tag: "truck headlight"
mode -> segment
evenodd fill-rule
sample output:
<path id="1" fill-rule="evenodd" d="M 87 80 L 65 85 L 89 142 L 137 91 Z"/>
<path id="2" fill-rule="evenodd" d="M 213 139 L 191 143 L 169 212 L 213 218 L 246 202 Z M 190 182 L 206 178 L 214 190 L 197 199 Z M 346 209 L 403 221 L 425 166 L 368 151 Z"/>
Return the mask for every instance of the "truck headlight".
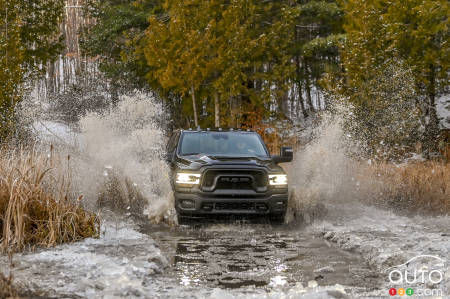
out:
<path id="1" fill-rule="evenodd" d="M 274 175 L 269 175 L 269 184 L 273 186 L 281 186 L 286 185 L 286 187 L 288 183 L 287 180 L 287 175 L 285 174 L 276 174 Z"/>
<path id="2" fill-rule="evenodd" d="M 187 185 L 196 185 L 200 183 L 200 180 L 201 174 L 180 172 L 176 174 L 176 178 L 175 182 L 178 184 Z"/>

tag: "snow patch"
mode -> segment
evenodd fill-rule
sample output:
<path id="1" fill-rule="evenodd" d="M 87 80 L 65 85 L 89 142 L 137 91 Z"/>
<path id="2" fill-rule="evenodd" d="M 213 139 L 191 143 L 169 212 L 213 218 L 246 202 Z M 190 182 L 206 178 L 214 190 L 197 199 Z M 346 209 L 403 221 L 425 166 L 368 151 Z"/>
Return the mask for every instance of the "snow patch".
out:
<path id="1" fill-rule="evenodd" d="M 81 242 L 62 245 L 48 250 L 32 253 L 17 254 L 13 257 L 15 266 L 12 270 L 14 274 L 15 281 L 32 291 L 45 291 L 50 295 L 73 294 L 83 297 L 93 298 L 137 296 L 145 294 L 146 290 L 143 281 L 151 284 L 151 277 L 162 272 L 168 266 L 168 262 L 155 245 L 153 239 L 136 231 L 129 222 L 115 222 L 108 220 L 102 226 L 102 235 L 100 239 L 87 239 Z M 0 257 L 1 269 L 5 272 L 9 271 L 7 257 Z"/>
<path id="2" fill-rule="evenodd" d="M 421 216 L 408 217 L 399 215 L 389 211 L 354 203 L 350 206 L 343 204 L 327 208 L 330 212 L 329 217 L 326 221 L 317 222 L 310 228 L 322 234 L 323 238 L 343 249 L 361 254 L 367 263 L 385 275 L 386 288 L 395 287 L 389 284 L 388 274 L 384 272 L 387 268 L 399 265 L 406 262 L 410 259 L 422 255 L 430 255 L 449 260 L 450 253 L 450 216 L 429 217 Z M 445 295 L 450 295 L 450 270 L 449 263 L 447 263 L 444 277 L 441 283 L 432 287 L 436 289 L 441 289 Z M 432 269 L 434 263 L 427 262 L 422 266 Z"/>
<path id="3" fill-rule="evenodd" d="M 267 293 L 260 292 L 254 293 L 238 293 L 232 290 L 226 290 L 217 288 L 212 291 L 211 295 L 206 298 L 215 299 L 241 299 L 245 298 L 278 299 L 278 298 L 291 299 L 302 298 L 307 299 L 311 298 L 312 299 L 351 298 L 351 297 L 346 291 L 345 287 L 340 285 L 330 286 L 317 286 L 317 284 L 314 280 L 315 284 L 309 282 L 307 287 L 304 287 L 302 283 L 298 283 L 293 287 L 283 291 L 279 290 L 274 290 Z"/>
<path id="4" fill-rule="evenodd" d="M 440 121 L 441 127 L 444 128 L 450 129 L 450 94 L 446 94 L 448 95 L 444 95 L 437 99 L 436 104 L 437 115 Z"/>

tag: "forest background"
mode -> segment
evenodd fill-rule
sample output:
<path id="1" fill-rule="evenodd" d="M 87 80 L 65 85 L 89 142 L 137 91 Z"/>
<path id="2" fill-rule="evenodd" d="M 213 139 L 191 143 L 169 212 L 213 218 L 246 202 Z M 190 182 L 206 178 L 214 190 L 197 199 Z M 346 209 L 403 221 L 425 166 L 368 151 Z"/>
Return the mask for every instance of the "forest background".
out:
<path id="1" fill-rule="evenodd" d="M 19 137 L 17 109 L 30 94 L 35 98 L 47 102 L 61 121 L 73 122 L 90 111 L 101 111 L 117 104 L 120 95 L 135 90 L 144 90 L 154 94 L 163 102 L 170 115 L 170 129 L 196 127 L 229 127 L 258 130 L 273 149 L 284 143 L 298 142 L 295 132 L 313 126 L 324 110 L 333 109 L 338 102 L 350 107 L 346 118 L 357 124 L 348 130 L 364 142 L 368 155 L 375 156 L 383 149 L 380 158 L 389 158 L 400 153 L 420 151 L 429 156 L 448 147 L 448 119 L 439 119 L 439 100 L 444 98 L 443 105 L 448 111 L 449 77 L 449 2 L 444 0 L 341 0 L 335 1 L 247 0 L 0 0 L 0 137 L 2 141 Z"/>

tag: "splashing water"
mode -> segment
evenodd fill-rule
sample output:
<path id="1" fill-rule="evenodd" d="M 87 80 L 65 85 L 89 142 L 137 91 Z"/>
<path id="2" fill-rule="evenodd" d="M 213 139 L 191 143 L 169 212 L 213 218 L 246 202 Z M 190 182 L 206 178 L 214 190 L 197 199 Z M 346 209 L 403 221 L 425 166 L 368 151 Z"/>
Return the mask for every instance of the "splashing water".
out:
<path id="1" fill-rule="evenodd" d="M 161 123 L 164 122 L 164 115 L 162 106 L 153 97 L 146 94 L 137 93 L 133 96 L 123 96 L 116 108 L 103 115 L 89 114 L 80 120 L 81 133 L 79 137 L 81 154 L 75 164 L 76 180 L 79 189 L 95 201 L 103 195 L 105 201 L 112 200 L 124 201 L 121 207 L 130 210 L 133 200 L 145 200 L 145 206 L 139 207 L 144 209 L 143 213 L 156 222 L 173 220 L 173 203 L 168 168 L 162 157 L 162 150 L 165 143 L 165 139 Z M 105 188 L 109 189 L 105 195 Z"/>
<path id="2" fill-rule="evenodd" d="M 80 140 L 82 151 L 87 161 L 78 162 L 77 177 L 84 193 L 88 192 L 96 202 L 112 176 L 114 188 L 107 193 L 104 200 L 125 200 L 125 210 L 131 197 L 142 196 L 146 202 L 145 213 L 153 221 L 158 222 L 163 221 L 174 222 L 173 197 L 168 176 L 169 170 L 161 155 L 165 139 L 160 122 L 164 122 L 162 106 L 151 97 L 143 94 L 137 94 L 131 97 L 123 96 L 117 108 L 104 115 L 90 114 L 80 120 L 81 133 Z M 313 132 L 315 138 L 305 146 L 297 151 L 294 162 L 288 168 L 291 189 L 294 191 L 290 201 L 290 213 L 323 213 L 325 209 L 322 203 L 329 201 L 354 199 L 358 183 L 355 179 L 358 169 L 357 163 L 348 156 L 350 139 L 345 136 L 342 128 L 343 118 L 334 113 L 324 113 L 320 124 Z M 86 171 L 90 175 L 82 175 Z"/>
<path id="3" fill-rule="evenodd" d="M 123 96 L 117 108 L 104 115 L 90 114 L 80 120 L 81 133 L 80 140 L 82 151 L 87 161 L 78 162 L 77 177 L 82 190 L 96 200 L 112 176 L 115 188 L 106 194 L 105 200 L 114 200 L 117 196 L 120 201 L 137 195 L 129 189 L 135 189 L 146 201 L 145 213 L 154 222 L 164 221 L 173 222 L 174 215 L 173 198 L 168 176 L 169 170 L 161 155 L 165 139 L 160 123 L 164 121 L 162 106 L 151 97 L 141 94 L 130 97 Z M 347 140 L 343 140 L 342 119 L 330 114 L 325 114 L 321 123 L 314 131 L 315 139 L 298 151 L 292 164 L 288 166 L 291 188 L 294 194 L 290 201 L 290 211 L 304 211 L 326 200 L 335 199 L 338 195 L 342 198 L 355 183 L 348 179 L 352 176 L 354 163 L 346 154 L 346 144 Z M 89 171 L 89 175 L 82 174 Z"/>
<path id="4" fill-rule="evenodd" d="M 312 132 L 313 140 L 297 149 L 292 164 L 287 166 L 290 181 L 291 195 L 289 205 L 288 221 L 292 221 L 298 212 L 304 213 L 322 214 L 326 213 L 325 203 L 347 202 L 361 199 L 367 196 L 367 192 L 371 187 L 370 177 L 365 179 L 365 168 L 359 160 L 353 158 L 358 155 L 359 144 L 343 129 L 345 120 L 344 115 L 349 115 L 347 107 L 336 107 L 336 111 L 323 113 L 319 125 Z"/>
<path id="5" fill-rule="evenodd" d="M 74 184 L 79 192 L 86 196 L 89 206 L 95 207 L 98 202 L 121 201 L 120 208 L 125 212 L 143 212 L 154 222 L 164 221 L 174 223 L 173 197 L 169 180 L 169 170 L 162 158 L 162 151 L 165 141 L 162 124 L 167 122 L 162 105 L 152 96 L 140 92 L 132 96 L 122 96 L 117 107 L 101 115 L 92 113 L 80 119 L 81 133 L 77 134 L 76 154 L 69 150 L 73 156 Z M 296 214 L 315 213 L 324 214 L 326 203 L 352 202 L 356 200 L 366 199 L 370 202 L 384 193 L 383 181 L 370 170 L 369 160 L 363 159 L 365 142 L 350 134 L 359 128 L 357 123 L 352 123 L 353 131 L 347 128 L 352 116 L 352 109 L 340 101 L 331 111 L 322 112 L 319 126 L 312 129 L 313 140 L 297 150 L 293 163 L 286 166 L 289 176 L 289 183 L 292 194 L 289 204 L 288 221 L 296 217 Z"/>

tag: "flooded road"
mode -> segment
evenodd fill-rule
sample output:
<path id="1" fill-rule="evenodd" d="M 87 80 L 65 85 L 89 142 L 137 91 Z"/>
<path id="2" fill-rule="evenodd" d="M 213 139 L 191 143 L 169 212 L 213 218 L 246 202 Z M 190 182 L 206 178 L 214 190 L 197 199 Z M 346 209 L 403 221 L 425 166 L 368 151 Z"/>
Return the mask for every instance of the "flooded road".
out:
<path id="1" fill-rule="evenodd" d="M 50 248 L 38 248 L 14 255 L 13 264 L 6 255 L 0 256 L 0 271 L 7 274 L 11 272 L 17 285 L 33 297 L 36 293 L 44 298 L 210 298 L 218 299 L 240 298 L 344 298 L 389 296 L 389 289 L 397 286 L 390 284 L 385 270 L 421 255 L 431 255 L 447 259 L 450 255 L 450 216 L 409 216 L 391 209 L 381 209 L 367 203 L 365 189 L 377 191 L 374 178 L 359 179 L 359 168 L 346 154 L 347 144 L 342 145 L 342 132 L 337 121 L 318 127 L 317 139 L 295 154 L 296 159 L 288 170 L 291 188 L 301 191 L 292 203 L 292 209 L 297 213 L 316 203 L 324 204 L 327 213 L 321 217 L 304 217 L 304 226 L 295 225 L 241 224 L 232 223 L 195 226 L 174 226 L 174 221 L 166 221 L 167 225 L 148 224 L 173 217 L 172 192 L 168 179 L 167 167 L 160 154 L 165 144 L 165 135 L 155 120 L 164 112 L 161 107 L 146 99 L 145 95 L 124 98 L 118 108 L 109 115 L 89 115 L 80 121 L 81 134 L 55 124 L 55 131 L 69 132 L 75 136 L 69 138 L 55 132 L 49 132 L 58 138 L 48 142 L 53 144 L 65 139 L 74 166 L 74 184 L 93 209 L 97 206 L 99 194 L 105 192 L 107 200 L 122 202 L 127 211 L 111 212 L 102 210 L 102 231 L 99 239 L 87 239 Z M 130 181 L 144 198 L 143 218 L 137 220 L 128 216 L 134 209 L 128 210 L 136 194 L 128 189 Z M 450 268 L 446 268 L 442 282 L 432 287 L 442 291 L 443 297 L 450 295 Z M 111 178 L 105 169 L 113 169 L 117 179 L 113 184 L 118 189 L 104 190 Z M 433 267 L 430 263 L 421 261 L 420 267 Z M 82 155 L 73 154 L 72 147 Z"/>
<path id="2" fill-rule="evenodd" d="M 220 224 L 191 227 L 187 226 L 172 228 L 155 225 L 144 225 L 140 227 L 140 232 L 151 236 L 169 262 L 170 266 L 164 274 L 165 279 L 171 280 L 175 279 L 179 285 L 193 287 L 204 288 L 239 289 L 253 286 L 259 289 L 269 291 L 275 288 L 290 288 L 300 283 L 304 286 L 332 286 L 338 284 L 344 286 L 346 292 L 355 294 L 367 292 L 379 288 L 380 280 L 378 273 L 371 270 L 358 254 L 350 253 L 337 248 L 308 230 L 283 226 L 273 227 L 267 224 Z"/>
<path id="3" fill-rule="evenodd" d="M 450 217 L 418 217 L 409 218 L 372 207 L 354 204 L 350 206 L 330 206 L 329 213 L 326 218 L 311 224 L 302 226 L 292 224 L 277 226 L 266 224 L 213 224 L 190 227 L 148 224 L 144 219 L 136 220 L 104 214 L 100 239 L 91 239 L 15 254 L 11 266 L 7 256 L 0 256 L 0 271 L 7 273 L 12 272 L 16 283 L 25 291 L 24 295 L 39 295 L 44 298 L 210 298 L 219 299 L 238 298 L 346 298 L 387 296 L 390 288 L 395 287 L 389 283 L 384 269 L 401 264 L 418 255 L 433 255 L 445 258 L 450 255 L 450 239 L 443 237 L 449 234 Z M 450 268 L 446 268 L 442 282 L 434 287 L 446 296 L 450 290 Z M 430 268 L 434 266 L 424 260 L 417 265 Z"/>

